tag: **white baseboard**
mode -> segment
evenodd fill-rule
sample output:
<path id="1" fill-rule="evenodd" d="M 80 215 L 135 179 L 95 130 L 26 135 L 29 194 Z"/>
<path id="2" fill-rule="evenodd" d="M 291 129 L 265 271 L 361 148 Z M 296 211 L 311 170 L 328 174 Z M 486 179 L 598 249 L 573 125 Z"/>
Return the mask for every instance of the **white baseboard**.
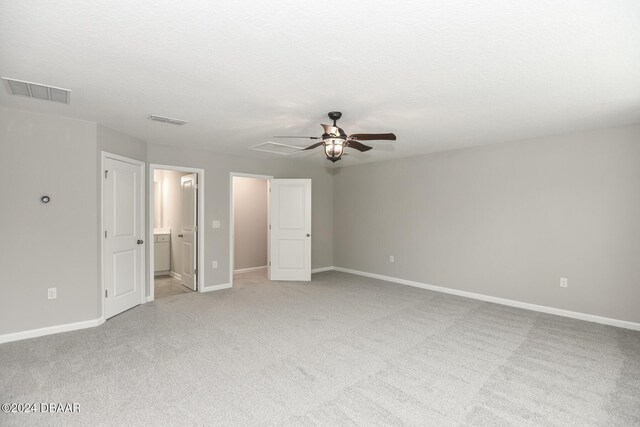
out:
<path id="1" fill-rule="evenodd" d="M 433 285 L 371 273 L 339 267 L 332 268 L 338 271 L 405 285 L 469 298 L 503 305 L 566 317 L 613 326 L 634 330 L 640 330 L 640 323 L 633 322 L 615 319 L 594 315 L 523 302 L 486 295 Z"/>
<path id="2" fill-rule="evenodd" d="M 98 326 L 104 323 L 104 318 L 101 318 L 90 320 L 47 327 L 0 335 L 0 344 L 4 343 L 32 338 L 59 333 L 83 329 Z"/>
<path id="3" fill-rule="evenodd" d="M 154 300 L 150 295 L 145 297 L 145 302 L 150 302 Z"/>
<path id="4" fill-rule="evenodd" d="M 176 279 L 181 280 L 181 274 L 177 273 L 173 271 L 171 271 L 170 270 L 169 275 L 172 277 Z"/>
<path id="5" fill-rule="evenodd" d="M 154 277 L 163 276 L 169 275 L 171 273 L 168 271 L 154 271 Z"/>
<path id="6" fill-rule="evenodd" d="M 311 272 L 312 274 L 317 273 L 328 271 L 331 271 L 336 269 L 336 267 L 332 266 L 326 266 L 328 267 L 323 267 L 312 269 Z"/>
<path id="7" fill-rule="evenodd" d="M 226 284 L 215 285 L 205 286 L 201 288 L 200 292 L 207 292 L 220 290 L 224 289 L 228 289 L 232 287 L 230 283 L 224 283 Z"/>
<path id="8" fill-rule="evenodd" d="M 244 273 L 262 270 L 267 268 L 266 264 L 265 266 L 254 267 L 241 269 L 234 270 L 234 274 L 240 273 Z"/>

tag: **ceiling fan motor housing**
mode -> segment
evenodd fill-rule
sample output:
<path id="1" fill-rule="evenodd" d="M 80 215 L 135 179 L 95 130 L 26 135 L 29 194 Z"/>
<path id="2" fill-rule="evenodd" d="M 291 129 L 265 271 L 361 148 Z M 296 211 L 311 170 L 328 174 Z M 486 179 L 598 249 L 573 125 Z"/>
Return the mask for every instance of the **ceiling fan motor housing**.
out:
<path id="1" fill-rule="evenodd" d="M 328 113 L 328 117 L 335 122 L 335 121 L 339 120 L 342 116 L 342 113 L 337 111 L 333 111 Z M 335 123 L 334 124 L 335 126 Z"/>

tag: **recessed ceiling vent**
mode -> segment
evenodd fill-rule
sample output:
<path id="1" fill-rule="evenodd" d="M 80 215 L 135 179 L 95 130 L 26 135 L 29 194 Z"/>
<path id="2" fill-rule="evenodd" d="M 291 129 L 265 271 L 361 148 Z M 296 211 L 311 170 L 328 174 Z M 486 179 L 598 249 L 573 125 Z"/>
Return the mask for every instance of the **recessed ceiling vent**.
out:
<path id="1" fill-rule="evenodd" d="M 165 123 L 176 125 L 184 125 L 188 123 L 187 121 L 178 119 L 161 116 L 155 115 L 149 115 L 148 119 Z"/>
<path id="2" fill-rule="evenodd" d="M 6 84 L 10 93 L 14 95 L 29 97 L 44 100 L 68 104 L 70 103 L 71 90 L 41 84 L 2 77 Z"/>

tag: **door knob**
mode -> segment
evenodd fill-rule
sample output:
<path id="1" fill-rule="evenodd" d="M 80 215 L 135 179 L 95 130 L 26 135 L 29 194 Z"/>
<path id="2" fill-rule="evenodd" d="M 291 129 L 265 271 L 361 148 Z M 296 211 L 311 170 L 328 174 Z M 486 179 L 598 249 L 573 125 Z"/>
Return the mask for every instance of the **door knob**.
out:
<path id="1" fill-rule="evenodd" d="M 178 237 L 181 238 L 183 237 L 183 234 L 178 234 Z"/>
<path id="2" fill-rule="evenodd" d="M 306 234 L 306 237 L 310 237 L 311 235 L 310 234 Z"/>
<path id="3" fill-rule="evenodd" d="M 144 243 L 144 241 L 140 239 L 138 239 L 137 242 L 138 245 L 140 245 Z"/>

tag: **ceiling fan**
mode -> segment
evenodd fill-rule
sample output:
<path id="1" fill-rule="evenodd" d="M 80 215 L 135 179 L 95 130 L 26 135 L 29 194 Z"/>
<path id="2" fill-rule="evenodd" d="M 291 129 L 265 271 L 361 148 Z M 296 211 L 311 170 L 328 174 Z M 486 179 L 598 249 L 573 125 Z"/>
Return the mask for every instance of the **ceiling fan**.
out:
<path id="1" fill-rule="evenodd" d="M 335 162 L 339 160 L 344 153 L 345 148 L 352 148 L 362 152 L 372 149 L 373 148 L 358 141 L 387 140 L 396 140 L 396 136 L 392 133 L 374 134 L 353 134 L 348 136 L 336 123 L 342 116 L 341 112 L 333 111 L 328 113 L 328 117 L 333 121 L 333 125 L 322 124 L 324 131 L 323 135 L 319 137 L 309 136 L 274 136 L 274 138 L 304 138 L 322 140 L 307 147 L 303 150 L 310 150 L 322 145 L 326 156 L 330 161 Z"/>

